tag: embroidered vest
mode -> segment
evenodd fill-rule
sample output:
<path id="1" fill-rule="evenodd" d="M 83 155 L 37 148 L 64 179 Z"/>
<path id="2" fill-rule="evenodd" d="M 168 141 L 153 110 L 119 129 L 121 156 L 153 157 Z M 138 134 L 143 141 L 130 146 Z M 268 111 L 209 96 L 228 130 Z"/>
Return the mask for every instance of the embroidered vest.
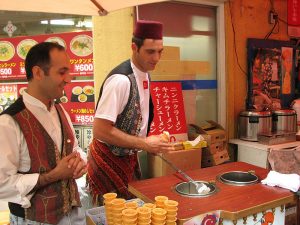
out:
<path id="1" fill-rule="evenodd" d="M 40 173 L 40 174 L 48 172 L 56 167 L 58 161 L 73 151 L 74 137 L 66 117 L 60 105 L 56 104 L 55 105 L 60 118 L 63 136 L 63 147 L 61 153 L 59 152 L 55 143 L 44 128 L 37 119 L 24 105 L 22 98 L 19 98 L 9 109 L 6 113 L 11 115 L 16 120 L 20 127 L 25 138 L 28 148 L 31 161 L 31 168 L 27 173 Z M 25 210 L 25 218 L 34 221 L 44 223 L 57 224 L 61 218 L 71 211 L 73 206 L 81 206 L 77 186 L 74 179 L 68 179 L 52 183 L 36 191 L 31 200 L 31 207 Z"/>
<path id="2" fill-rule="evenodd" d="M 131 66 L 129 59 L 118 66 L 109 73 L 105 80 L 106 80 L 111 76 L 115 74 L 121 74 L 127 76 L 130 82 L 130 91 L 128 101 L 123 111 L 118 116 L 115 125 L 115 127 L 125 132 L 125 133 L 137 136 L 140 132 L 142 119 L 140 103 L 140 98 L 137 83 L 135 78 Z M 132 153 L 133 149 L 129 149 L 123 148 L 116 146 L 107 144 L 109 148 L 115 155 L 120 156 L 124 156 Z M 148 131 L 153 118 L 153 105 L 152 100 L 150 97 L 149 108 L 149 112 Z M 103 89 L 103 84 L 100 90 L 100 94 L 98 99 L 97 106 L 101 97 Z"/>

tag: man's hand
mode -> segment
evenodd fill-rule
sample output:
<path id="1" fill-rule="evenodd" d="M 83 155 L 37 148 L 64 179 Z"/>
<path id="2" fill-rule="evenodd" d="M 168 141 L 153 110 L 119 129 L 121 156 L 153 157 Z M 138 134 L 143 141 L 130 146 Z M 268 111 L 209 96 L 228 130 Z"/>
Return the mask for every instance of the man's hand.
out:
<path id="1" fill-rule="evenodd" d="M 175 150 L 173 144 L 167 142 L 159 135 L 154 135 L 147 137 L 145 140 L 146 145 L 145 146 L 143 150 L 145 150 L 151 153 L 156 153 L 154 154 L 161 153 L 162 153 Z"/>
<path id="2" fill-rule="evenodd" d="M 76 179 L 80 178 L 82 176 L 87 172 L 86 168 L 86 164 L 81 157 L 79 153 L 76 153 L 76 157 L 75 158 L 71 158 L 68 163 L 68 168 L 72 169 L 73 171 L 73 178 Z"/>

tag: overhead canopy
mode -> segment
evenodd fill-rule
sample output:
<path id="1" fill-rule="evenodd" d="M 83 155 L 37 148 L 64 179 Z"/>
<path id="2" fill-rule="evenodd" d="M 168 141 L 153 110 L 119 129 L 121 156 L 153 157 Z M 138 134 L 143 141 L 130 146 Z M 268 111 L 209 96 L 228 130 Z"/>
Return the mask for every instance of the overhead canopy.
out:
<path id="1" fill-rule="evenodd" d="M 166 1 L 167 0 L 57 0 L 59 1 L 51 0 L 38 0 L 40 1 L 32 0 L 0 0 L 0 10 L 19 11 L 28 11 L 37 12 L 56 13 L 68 14 L 87 15 L 104 15 L 109 12 L 128 7 L 150 3 Z"/>

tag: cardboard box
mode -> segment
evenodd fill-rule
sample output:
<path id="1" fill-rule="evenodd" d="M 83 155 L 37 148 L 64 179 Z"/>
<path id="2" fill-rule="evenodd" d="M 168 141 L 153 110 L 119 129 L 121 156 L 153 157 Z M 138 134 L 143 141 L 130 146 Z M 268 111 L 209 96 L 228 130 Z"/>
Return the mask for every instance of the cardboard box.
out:
<path id="1" fill-rule="evenodd" d="M 226 142 L 224 141 L 220 142 L 218 142 L 210 144 L 210 146 L 208 146 L 208 147 L 210 154 L 214 154 L 218 152 L 223 151 L 225 148 L 226 150 Z"/>
<path id="2" fill-rule="evenodd" d="M 208 167 L 218 165 L 223 163 L 229 160 L 230 159 L 229 156 L 227 149 L 225 149 L 221 151 L 219 151 L 214 154 L 210 154 L 210 153 L 209 149 L 203 149 L 203 154 L 201 163 L 201 167 Z"/>
<path id="3" fill-rule="evenodd" d="M 185 171 L 194 169 L 198 169 L 201 168 L 201 164 L 202 150 L 200 147 L 199 149 L 185 150 L 179 150 L 166 153 L 163 154 L 164 157 L 173 163 L 177 167 L 181 170 Z M 159 157 L 152 154 L 148 154 L 148 166 L 149 176 L 152 177 L 158 177 L 172 174 L 176 172 L 173 168 L 172 168 Z"/>
<path id="4" fill-rule="evenodd" d="M 208 146 L 212 145 L 213 143 L 226 141 L 226 133 L 223 127 L 217 123 L 213 121 L 209 120 L 207 120 L 205 125 L 200 126 L 192 124 L 189 124 L 189 139 L 192 139 L 197 135 L 201 134 L 207 142 Z"/>

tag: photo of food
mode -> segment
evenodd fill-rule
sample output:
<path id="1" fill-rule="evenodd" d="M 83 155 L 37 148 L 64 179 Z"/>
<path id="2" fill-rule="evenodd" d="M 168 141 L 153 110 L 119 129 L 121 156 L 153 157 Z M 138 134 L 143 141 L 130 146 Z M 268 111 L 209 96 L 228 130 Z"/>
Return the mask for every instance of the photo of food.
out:
<path id="1" fill-rule="evenodd" d="M 72 87 L 70 93 L 71 91 L 71 96 L 69 99 L 70 102 L 82 102 L 80 103 L 87 102 L 94 102 L 94 89 L 93 85 L 82 85 L 80 82 L 81 86 L 77 85 Z"/>
<path id="2" fill-rule="evenodd" d="M 0 104 L 1 106 L 5 106 L 7 104 L 8 100 L 6 96 L 2 95 L 0 95 Z"/>
<path id="3" fill-rule="evenodd" d="M 68 102 L 68 98 L 66 96 L 62 96 L 60 99 L 60 102 L 63 103 L 67 103 Z"/>
<path id="4" fill-rule="evenodd" d="M 10 42 L 6 41 L 0 41 L 0 61 L 7 61 L 11 59 L 14 55 L 15 53 L 15 49 L 14 47 Z"/>
<path id="5" fill-rule="evenodd" d="M 78 56 L 86 56 L 90 55 L 93 51 L 93 42 L 91 37 L 87 35 L 80 35 L 76 36 L 72 39 L 70 44 L 70 48 L 73 54 L 77 55 Z"/>
<path id="6" fill-rule="evenodd" d="M 72 92 L 74 95 L 80 95 L 82 92 L 82 87 L 78 86 L 74 86 L 76 87 L 73 87 Z"/>
<path id="7" fill-rule="evenodd" d="M 93 95 L 94 93 L 94 87 L 90 86 L 84 86 L 83 89 L 83 93 L 87 95 Z"/>
<path id="8" fill-rule="evenodd" d="M 0 106 L 0 113 L 2 113 L 4 111 L 3 106 Z"/>
<path id="9" fill-rule="evenodd" d="M 23 40 L 18 44 L 17 49 L 17 53 L 20 58 L 25 59 L 26 56 L 31 47 L 32 47 L 38 43 L 38 42 L 32 39 L 26 39 L 24 40 Z"/>
<path id="10" fill-rule="evenodd" d="M 49 37 L 49 38 L 45 40 L 45 42 L 49 42 L 56 43 L 62 46 L 66 49 L 66 44 L 64 40 L 62 38 L 58 37 Z"/>
<path id="11" fill-rule="evenodd" d="M 81 102 L 86 102 L 87 100 L 87 96 L 84 94 L 80 94 L 78 97 L 78 101 Z"/>
<path id="12" fill-rule="evenodd" d="M 22 87 L 21 89 L 20 87 L 19 94 L 22 95 L 23 95 L 24 91 L 28 88 L 26 87 Z"/>

